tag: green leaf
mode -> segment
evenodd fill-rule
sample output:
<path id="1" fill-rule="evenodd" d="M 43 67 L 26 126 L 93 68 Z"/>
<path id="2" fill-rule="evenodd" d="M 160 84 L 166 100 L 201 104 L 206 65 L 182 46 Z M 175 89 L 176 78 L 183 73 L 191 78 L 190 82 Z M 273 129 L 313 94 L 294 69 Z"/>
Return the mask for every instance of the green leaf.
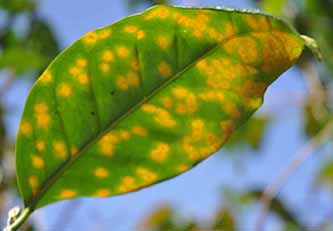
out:
<path id="1" fill-rule="evenodd" d="M 316 179 L 316 183 L 318 186 L 327 187 L 327 188 L 332 190 L 333 188 L 333 160 L 327 160 L 321 167 L 319 172 L 317 175 Z"/>
<path id="2" fill-rule="evenodd" d="M 262 13 L 227 9 L 200 8 L 184 8 L 168 6 L 156 6 L 142 13 L 121 20 L 105 28 L 89 32 L 58 56 L 34 85 L 27 100 L 21 122 L 16 145 L 16 160 L 18 184 L 26 207 L 33 209 L 61 200 L 84 196 L 104 197 L 135 191 L 176 176 L 189 169 L 220 149 L 234 130 L 250 118 L 261 104 L 264 91 L 276 78 L 296 61 L 303 48 L 303 39 L 282 20 Z"/>
<path id="3" fill-rule="evenodd" d="M 15 13 L 23 11 L 30 11 L 34 9 L 35 8 L 35 4 L 34 1 L 30 0 L 0 0 L 0 9 L 4 9 L 9 11 Z"/>
<path id="4" fill-rule="evenodd" d="M 16 74 L 20 75 L 33 70 L 40 68 L 41 64 L 43 60 L 41 55 L 38 53 L 34 51 L 18 45 L 17 47 L 12 47 L 6 48 L 0 56 L 0 68 L 9 68 L 13 70 Z"/>
<path id="5" fill-rule="evenodd" d="M 286 6 L 288 2 L 288 0 L 261 0 L 260 3 L 260 8 L 265 11 L 276 15 L 282 15 L 285 10 L 284 9 Z"/>
<path id="6" fill-rule="evenodd" d="M 215 223 L 213 227 L 212 226 L 212 230 L 225 230 L 232 231 L 236 230 L 236 224 L 235 219 L 233 215 L 228 209 L 224 208 L 217 213 L 215 219 Z"/>
<path id="7" fill-rule="evenodd" d="M 47 22 L 37 19 L 36 19 L 31 23 L 31 28 L 29 32 L 25 41 L 27 48 L 39 54 L 42 58 L 39 70 L 41 73 L 54 58 L 59 52 L 59 46 L 54 34 Z"/>

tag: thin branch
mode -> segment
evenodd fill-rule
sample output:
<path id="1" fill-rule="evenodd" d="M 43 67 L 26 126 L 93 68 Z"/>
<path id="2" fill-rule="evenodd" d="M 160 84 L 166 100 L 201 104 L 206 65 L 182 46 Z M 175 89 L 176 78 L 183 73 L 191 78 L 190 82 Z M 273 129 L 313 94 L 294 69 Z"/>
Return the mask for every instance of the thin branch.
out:
<path id="1" fill-rule="evenodd" d="M 260 200 L 262 204 L 262 208 L 258 218 L 255 225 L 255 230 L 259 231 L 263 230 L 264 224 L 268 215 L 270 206 L 273 198 L 275 198 L 282 188 L 287 182 L 291 176 L 295 173 L 304 162 L 309 159 L 314 152 L 322 145 L 325 143 L 328 138 L 332 135 L 333 125 L 333 119 L 326 124 L 324 128 L 304 146 L 295 154 L 295 159 L 290 162 L 280 175 L 277 176 L 270 185 L 268 185 L 263 194 Z"/>

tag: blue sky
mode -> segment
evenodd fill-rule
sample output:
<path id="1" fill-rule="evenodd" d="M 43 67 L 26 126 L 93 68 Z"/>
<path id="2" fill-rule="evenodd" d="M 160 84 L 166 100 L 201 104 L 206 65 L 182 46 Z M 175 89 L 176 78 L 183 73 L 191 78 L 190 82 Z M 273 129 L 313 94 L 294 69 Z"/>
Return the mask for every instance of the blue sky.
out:
<path id="1" fill-rule="evenodd" d="M 299 105 L 302 98 L 306 92 L 306 88 L 301 80 L 302 76 L 298 68 L 292 68 L 280 77 L 269 89 L 265 97 L 265 103 L 258 113 L 273 113 L 275 122 L 268 128 L 262 149 L 252 154 L 259 157 L 252 158 L 246 153 L 241 153 L 237 159 L 228 158 L 223 151 L 211 157 L 190 171 L 176 178 L 138 192 L 106 199 L 80 199 L 73 202 L 67 201 L 48 206 L 35 212 L 33 216 L 36 222 L 45 230 L 59 230 L 54 225 L 67 207 L 75 203 L 81 204 L 71 218 L 66 230 L 107 230 L 128 231 L 133 230 L 146 214 L 158 205 L 169 202 L 183 215 L 187 217 L 196 217 L 200 220 L 209 221 L 221 203 L 221 191 L 224 184 L 240 189 L 255 185 L 261 186 L 266 185 L 275 177 L 292 158 L 295 153 L 305 142 L 301 128 L 302 117 Z M 108 25 L 129 14 L 125 1 L 119 0 L 56 0 L 41 0 L 39 13 L 51 23 L 63 48 L 68 46 L 88 31 Z M 309 180 L 313 178 L 315 167 L 323 159 L 316 157 L 306 163 L 288 183 L 281 194 L 287 198 L 291 208 L 304 208 L 304 200 L 308 200 Z M 11 134 L 14 136 L 23 106 L 24 100 L 28 93 L 29 85 L 22 81 L 6 95 L 6 101 L 16 109 L 7 118 Z M 254 6 L 247 1 L 215 1 L 186 0 L 173 2 L 177 4 L 186 5 L 232 6 L 241 8 Z M 301 215 L 309 221 L 318 219 L 318 204 L 313 204 L 313 210 L 304 210 Z M 253 212 L 244 219 L 241 225 L 244 230 L 252 227 L 254 218 L 259 212 L 254 207 Z M 328 203 L 323 199 L 322 204 Z M 277 225 L 273 221 L 271 225 Z"/>

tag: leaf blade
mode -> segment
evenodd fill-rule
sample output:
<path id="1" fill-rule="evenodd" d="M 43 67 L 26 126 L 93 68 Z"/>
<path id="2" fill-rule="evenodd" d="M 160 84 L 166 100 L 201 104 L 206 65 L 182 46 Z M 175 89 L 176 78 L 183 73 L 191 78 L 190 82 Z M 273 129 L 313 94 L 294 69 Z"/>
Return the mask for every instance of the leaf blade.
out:
<path id="1" fill-rule="evenodd" d="M 132 16 L 103 29 L 90 32 L 60 55 L 36 83 L 30 94 L 24 111 L 17 142 L 17 164 L 19 185 L 26 205 L 37 208 L 56 201 L 81 196 L 108 196 L 130 192 L 175 176 L 188 169 L 218 150 L 226 141 L 233 130 L 248 119 L 261 104 L 263 94 L 269 84 L 295 61 L 303 48 L 302 40 L 282 22 L 272 17 L 259 14 L 208 9 L 193 9 L 159 6 L 138 15 Z M 30 166 L 28 179 L 23 178 Z M 91 188 L 90 181 L 99 188 Z M 216 25 L 223 23 L 222 29 Z"/>

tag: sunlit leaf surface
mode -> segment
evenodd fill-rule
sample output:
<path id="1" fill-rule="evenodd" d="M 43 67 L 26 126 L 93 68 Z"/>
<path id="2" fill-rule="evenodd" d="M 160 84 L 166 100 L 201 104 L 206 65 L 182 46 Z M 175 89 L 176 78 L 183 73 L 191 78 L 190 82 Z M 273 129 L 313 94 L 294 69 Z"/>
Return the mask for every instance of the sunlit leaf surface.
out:
<path id="1" fill-rule="evenodd" d="M 221 9 L 203 9 L 157 6 L 137 15 L 126 18 L 104 28 L 89 32 L 58 56 L 37 81 L 28 97 L 20 125 L 16 149 L 18 183 L 26 206 L 34 209 L 56 201 L 82 196 L 105 197 L 137 190 L 175 176 L 189 169 L 220 149 L 234 130 L 248 119 L 262 103 L 262 98 L 267 86 L 294 63 L 303 49 L 303 42 L 297 33 L 281 20 L 261 13 Z"/>

